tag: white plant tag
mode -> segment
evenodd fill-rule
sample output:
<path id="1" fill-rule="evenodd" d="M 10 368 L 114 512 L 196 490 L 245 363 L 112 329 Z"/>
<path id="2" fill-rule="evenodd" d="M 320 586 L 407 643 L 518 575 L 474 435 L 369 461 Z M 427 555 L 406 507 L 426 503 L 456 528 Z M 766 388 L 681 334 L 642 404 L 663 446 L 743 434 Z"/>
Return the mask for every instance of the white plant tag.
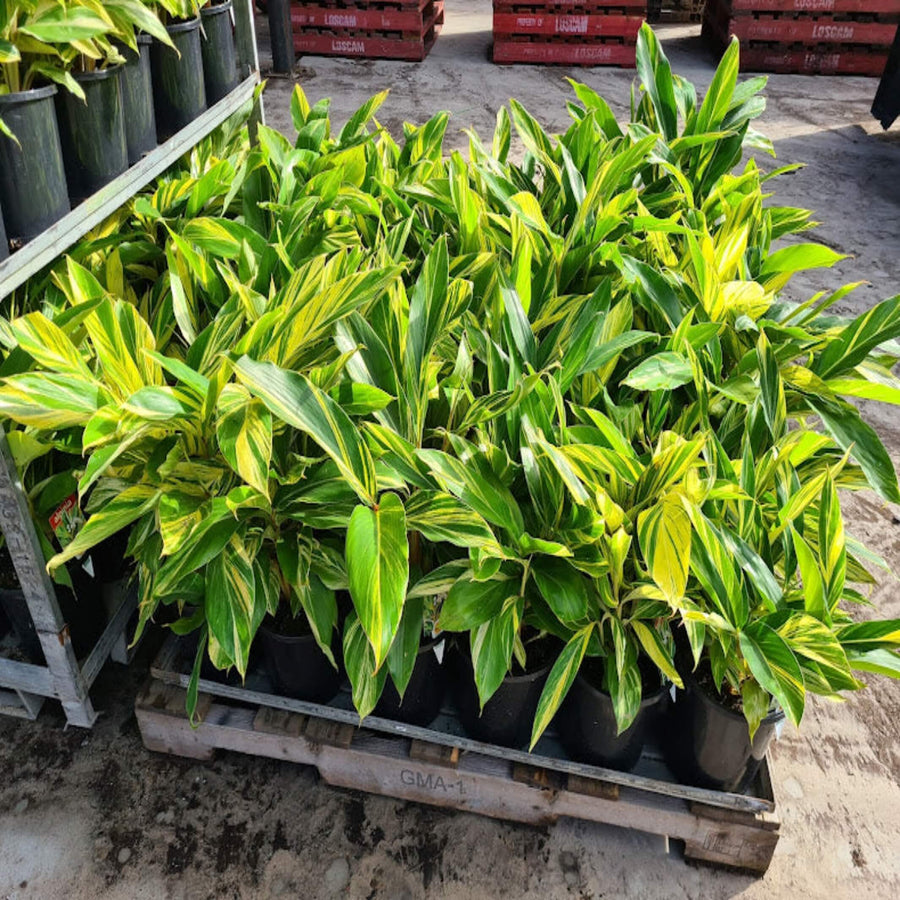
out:
<path id="1" fill-rule="evenodd" d="M 442 664 L 444 655 L 445 643 L 446 641 L 442 640 L 435 645 L 433 649 L 439 663 Z"/>
<path id="2" fill-rule="evenodd" d="M 669 694 L 673 703 L 676 701 L 676 687 L 673 682 L 670 686 Z"/>
<path id="3" fill-rule="evenodd" d="M 784 728 L 785 719 L 781 719 L 775 726 L 774 736 L 776 740 L 780 739 Z"/>

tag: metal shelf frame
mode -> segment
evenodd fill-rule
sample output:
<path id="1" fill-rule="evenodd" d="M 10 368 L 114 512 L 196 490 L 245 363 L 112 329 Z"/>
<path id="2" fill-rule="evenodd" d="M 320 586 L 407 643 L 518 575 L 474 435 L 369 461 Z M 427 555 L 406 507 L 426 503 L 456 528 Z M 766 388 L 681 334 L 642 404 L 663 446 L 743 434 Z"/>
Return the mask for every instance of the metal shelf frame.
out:
<path id="1" fill-rule="evenodd" d="M 120 585 L 113 589 L 113 610 L 106 628 L 89 655 L 80 662 L 75 658 L 68 626 L 64 621 L 31 516 L 29 505 L 4 432 L 0 426 L 0 523 L 47 665 L 38 665 L 0 657 L 0 712 L 35 720 L 46 698 L 60 700 L 69 724 L 89 728 L 97 717 L 88 692 L 108 658 L 127 663 L 125 629 L 137 605 L 137 591 Z M 31 277 L 59 258 L 65 251 L 174 163 L 251 99 L 261 79 L 251 0 L 234 0 L 236 53 L 241 80 L 235 90 L 78 207 L 0 264 L 0 301 Z M 255 111 L 256 121 L 262 121 L 263 111 L 261 98 Z"/>

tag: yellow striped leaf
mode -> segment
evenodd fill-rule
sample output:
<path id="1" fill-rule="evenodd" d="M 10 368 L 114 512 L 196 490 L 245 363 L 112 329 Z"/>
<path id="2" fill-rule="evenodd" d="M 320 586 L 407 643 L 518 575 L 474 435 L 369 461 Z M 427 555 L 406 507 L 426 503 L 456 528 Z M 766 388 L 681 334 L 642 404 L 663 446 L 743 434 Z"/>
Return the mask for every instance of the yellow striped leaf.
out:
<path id="1" fill-rule="evenodd" d="M 216 434 L 219 447 L 226 460 L 245 482 L 268 496 L 268 484 L 272 445 L 272 416 L 262 401 L 252 397 L 247 389 L 240 385 L 227 384 L 219 395 Z"/>

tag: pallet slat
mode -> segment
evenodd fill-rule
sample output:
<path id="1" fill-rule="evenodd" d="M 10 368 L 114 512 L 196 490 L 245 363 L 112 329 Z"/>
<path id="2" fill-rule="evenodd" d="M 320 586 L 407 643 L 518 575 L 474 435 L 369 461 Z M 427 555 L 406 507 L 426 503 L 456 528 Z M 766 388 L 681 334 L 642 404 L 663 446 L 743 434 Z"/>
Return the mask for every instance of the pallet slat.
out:
<path id="1" fill-rule="evenodd" d="M 584 66 L 611 65 L 625 67 L 635 67 L 636 51 L 634 45 L 593 43 L 589 44 L 511 41 L 495 40 L 493 48 L 493 62 L 498 63 L 516 63 L 578 65 Z"/>
<path id="2" fill-rule="evenodd" d="M 579 14 L 556 15 L 534 14 L 511 14 L 495 12 L 493 18 L 493 31 L 495 36 L 509 34 L 575 36 L 591 37 L 598 36 L 612 36 L 628 38 L 636 41 L 644 17 L 636 16 Z"/>
<path id="3" fill-rule="evenodd" d="M 779 826 L 773 815 L 720 809 L 633 788 L 612 791 L 601 782 L 595 787 L 543 768 L 467 753 L 449 766 L 443 747 L 434 756 L 422 748 L 423 742 L 351 728 L 350 740 L 333 743 L 310 738 L 311 719 L 302 726 L 297 715 L 228 706 L 209 698 L 205 720 L 194 729 L 184 713 L 176 714 L 176 703 L 184 701 L 184 691 L 151 679 L 136 701 L 135 712 L 145 745 L 151 749 L 204 760 L 210 759 L 218 748 L 315 766 L 325 782 L 336 786 L 532 824 L 552 824 L 562 816 L 632 828 L 685 841 L 687 858 L 761 874 L 766 871 L 778 840 Z"/>
<path id="4" fill-rule="evenodd" d="M 292 28 L 303 30 L 316 29 L 359 31 L 381 31 L 413 33 L 421 37 L 430 25 L 430 20 L 433 16 L 433 1 L 429 0 L 421 9 L 370 9 L 362 7 L 334 8 L 305 5 L 294 5 L 291 9 Z"/>

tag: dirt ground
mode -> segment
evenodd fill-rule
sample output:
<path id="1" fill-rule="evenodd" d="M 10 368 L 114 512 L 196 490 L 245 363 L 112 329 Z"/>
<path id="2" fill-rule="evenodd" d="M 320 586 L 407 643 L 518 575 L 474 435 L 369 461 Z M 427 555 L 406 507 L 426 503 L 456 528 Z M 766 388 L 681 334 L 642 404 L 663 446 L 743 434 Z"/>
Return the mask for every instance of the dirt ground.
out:
<path id="1" fill-rule="evenodd" d="M 159 639 L 147 640 L 132 668 L 106 667 L 92 696 L 102 715 L 93 731 L 65 729 L 61 712 L 50 703 L 35 724 L 0 718 L 0 900 L 253 900 L 343 897 L 371 900 L 462 900 L 466 898 L 700 900 L 806 897 L 884 900 L 900 893 L 900 683 L 880 682 L 842 704 L 811 702 L 800 734 L 788 728 L 774 750 L 774 777 L 783 834 L 765 879 L 687 866 L 656 837 L 565 820 L 547 829 L 521 826 L 326 787 L 308 768 L 224 753 L 203 765 L 149 753 L 141 745 L 131 705 Z M 854 258 L 793 285 L 795 298 L 857 279 L 871 282 L 850 297 L 843 308 L 861 310 L 896 292 L 900 267 L 900 139 L 897 132 L 882 133 L 868 112 L 877 83 L 873 79 L 772 76 L 761 129 L 774 139 L 780 163 L 804 161 L 808 168 L 777 183 L 780 202 L 812 207 L 822 223 L 817 238 Z M 627 108 L 632 72 L 528 67 L 500 68 L 489 65 L 490 7 L 486 0 L 450 0 L 445 30 L 423 65 L 303 58 L 296 73 L 312 99 L 331 95 L 339 123 L 368 95 L 388 86 L 393 91 L 379 119 L 399 136 L 402 120 L 421 121 L 440 108 L 453 111 L 449 146 L 464 148 L 467 125 L 489 136 L 497 106 L 515 95 L 550 128 L 564 128 L 567 73 L 600 90 L 620 112 Z M 845 499 L 849 530 L 900 570 L 900 512 L 867 495 Z M 661 29 L 675 69 L 705 88 L 714 66 L 691 27 Z M 268 122 L 289 134 L 289 79 L 272 78 L 265 98 Z M 867 412 L 900 463 L 900 417 L 872 406 Z M 886 578 L 872 596 L 884 615 L 900 616 L 900 595 L 894 578 Z"/>

